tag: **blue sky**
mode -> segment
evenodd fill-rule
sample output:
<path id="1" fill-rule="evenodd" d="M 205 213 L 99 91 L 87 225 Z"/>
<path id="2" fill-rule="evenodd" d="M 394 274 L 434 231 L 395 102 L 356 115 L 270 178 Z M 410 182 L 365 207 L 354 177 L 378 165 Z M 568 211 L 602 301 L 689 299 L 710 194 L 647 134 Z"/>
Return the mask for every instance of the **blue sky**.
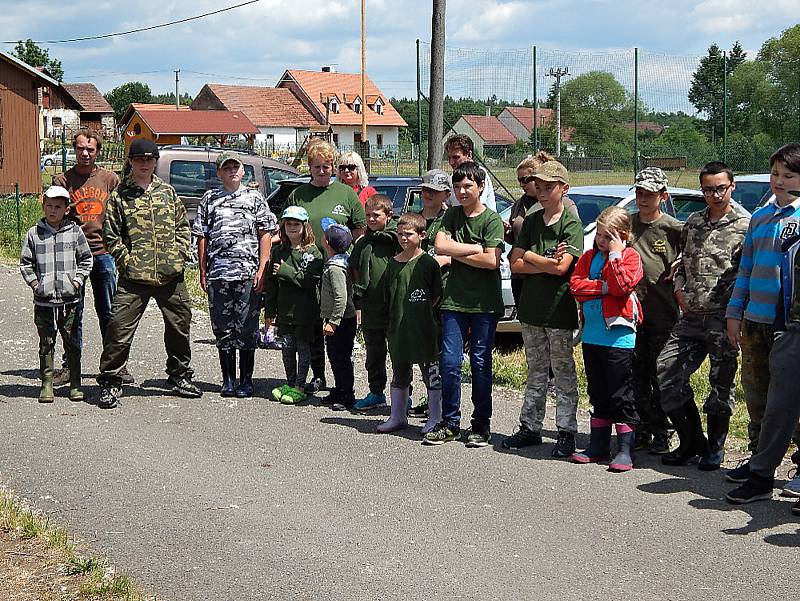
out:
<path id="1" fill-rule="evenodd" d="M 98 41 L 48 46 L 52 55 L 62 60 L 66 81 L 92 81 L 103 93 L 124 82 L 138 80 L 149 84 L 155 93 L 174 90 L 174 69 L 181 69 L 181 90 L 195 95 L 205 82 L 274 85 L 286 68 L 316 69 L 334 63 L 339 71 L 357 72 L 360 67 L 360 0 L 262 0 L 252 5 L 193 22 L 144 33 Z M 767 3 L 744 0 L 659 1 L 609 0 L 449 0 L 447 10 L 448 47 L 474 49 L 525 49 L 535 45 L 550 62 L 560 60 L 585 63 L 585 68 L 626 55 L 606 52 L 639 47 L 647 56 L 672 55 L 661 60 L 681 82 L 691 73 L 694 57 L 704 54 L 711 41 L 727 49 L 737 39 L 753 56 L 764 40 L 795 24 L 800 13 L 800 0 L 771 0 Z M 0 0 L 0 34 L 3 40 L 66 38 L 107 33 L 162 23 L 237 4 L 239 0 L 210 1 L 138 0 L 134 3 L 102 0 Z M 429 40 L 431 2 L 419 0 L 367 0 L 367 73 L 388 96 L 412 96 L 415 92 L 415 39 Z M 447 92 L 484 94 L 495 66 L 471 71 L 468 84 L 448 77 Z M 648 76 L 656 86 L 668 77 L 656 68 Z M 513 55 L 502 52 L 498 60 L 506 64 Z M 503 84 L 489 83 L 503 96 Z M 546 51 L 581 52 L 577 56 Z M 3 44 L 2 51 L 10 51 L 14 46 Z"/>

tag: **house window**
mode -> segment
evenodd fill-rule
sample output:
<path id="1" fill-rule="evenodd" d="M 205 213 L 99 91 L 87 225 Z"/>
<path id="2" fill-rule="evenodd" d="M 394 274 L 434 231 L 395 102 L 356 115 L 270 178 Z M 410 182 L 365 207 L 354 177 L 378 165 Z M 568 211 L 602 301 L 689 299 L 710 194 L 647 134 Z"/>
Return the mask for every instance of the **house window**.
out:
<path id="1" fill-rule="evenodd" d="M 353 110 L 355 113 L 360 114 L 362 106 L 360 101 L 356 100 L 353 104 Z"/>
<path id="2" fill-rule="evenodd" d="M 333 133 L 332 136 L 333 140 L 333 144 L 336 146 L 338 146 L 339 142 L 339 134 L 337 133 Z"/>
<path id="3" fill-rule="evenodd" d="M 60 128 L 62 125 L 62 119 L 59 117 L 53 117 L 52 120 L 52 125 L 53 129 Z"/>
<path id="4" fill-rule="evenodd" d="M 377 134 L 376 136 L 376 140 L 377 144 L 379 147 L 383 146 L 383 135 L 381 134 Z"/>
<path id="5" fill-rule="evenodd" d="M 331 113 L 339 113 L 339 106 L 338 102 L 335 98 L 331 98 L 329 101 L 329 109 Z"/>
<path id="6" fill-rule="evenodd" d="M 375 103 L 374 108 L 375 112 L 380 115 L 384 114 L 383 113 L 383 105 L 379 98 Z"/>

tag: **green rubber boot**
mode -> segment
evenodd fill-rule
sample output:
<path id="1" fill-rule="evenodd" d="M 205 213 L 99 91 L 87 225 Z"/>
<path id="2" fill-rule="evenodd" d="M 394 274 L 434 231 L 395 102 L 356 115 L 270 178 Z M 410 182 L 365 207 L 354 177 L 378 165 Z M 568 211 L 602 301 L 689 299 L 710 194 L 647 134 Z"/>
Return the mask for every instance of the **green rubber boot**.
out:
<path id="1" fill-rule="evenodd" d="M 69 391 L 69 400 L 75 402 L 80 402 L 84 400 L 84 395 L 81 389 L 81 358 L 79 353 L 76 356 L 68 355 L 67 360 L 70 374 Z"/>
<path id="2" fill-rule="evenodd" d="M 40 355 L 40 368 L 41 388 L 38 400 L 39 403 L 53 403 L 54 401 L 53 381 L 54 371 L 54 363 L 53 354 L 43 356 Z"/>

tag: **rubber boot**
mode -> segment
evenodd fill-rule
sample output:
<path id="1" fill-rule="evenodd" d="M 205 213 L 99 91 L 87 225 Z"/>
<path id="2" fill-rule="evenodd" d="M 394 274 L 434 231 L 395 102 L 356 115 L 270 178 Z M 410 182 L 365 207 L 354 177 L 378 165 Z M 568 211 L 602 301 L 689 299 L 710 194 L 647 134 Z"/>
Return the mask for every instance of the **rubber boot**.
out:
<path id="1" fill-rule="evenodd" d="M 84 395 L 81 389 L 81 359 L 80 354 L 69 354 L 67 358 L 70 376 L 69 387 L 69 400 L 75 402 L 80 402 L 84 400 Z"/>
<path id="2" fill-rule="evenodd" d="M 422 434 L 425 434 L 429 432 L 441 421 L 442 413 L 442 390 L 432 390 L 428 389 L 428 418 L 425 424 L 422 428 Z"/>
<path id="3" fill-rule="evenodd" d="M 662 456 L 662 465 L 679 466 L 685 465 L 696 456 L 702 456 L 708 453 L 708 444 L 703 433 L 702 425 L 697 407 L 692 399 L 679 408 L 669 413 L 670 418 L 679 437 L 679 446 L 674 450 Z"/>
<path id="4" fill-rule="evenodd" d="M 236 349 L 218 349 L 219 358 L 222 376 L 222 384 L 220 394 L 223 397 L 233 397 L 236 393 Z"/>
<path id="5" fill-rule="evenodd" d="M 377 433 L 387 433 L 399 430 L 404 428 L 408 425 L 407 412 L 407 408 L 408 388 L 396 388 L 392 387 L 390 390 L 391 404 L 390 416 L 388 420 L 377 426 Z"/>
<path id="6" fill-rule="evenodd" d="M 41 403 L 50 403 L 54 402 L 53 380 L 54 372 L 54 361 L 53 356 L 51 353 L 50 355 L 40 356 L 40 368 L 41 388 L 38 400 Z"/>
<path id="7" fill-rule="evenodd" d="M 590 423 L 591 426 L 589 447 L 584 451 L 579 453 L 574 453 L 571 457 L 571 461 L 575 463 L 584 464 L 608 460 L 610 457 L 610 444 L 611 438 L 612 420 L 592 417 Z"/>
<path id="8" fill-rule="evenodd" d="M 616 423 L 615 428 L 617 433 L 618 451 L 616 455 L 609 465 L 609 471 L 616 472 L 625 472 L 633 469 L 633 461 L 635 434 L 633 426 L 625 423 Z"/>
<path id="9" fill-rule="evenodd" d="M 254 368 L 255 349 L 239 349 L 239 360 L 240 364 L 239 371 L 239 384 L 235 392 L 235 396 L 239 398 L 249 398 L 253 396 L 254 391 L 254 387 L 252 379 Z"/>
<path id="10" fill-rule="evenodd" d="M 730 416 L 713 414 L 707 414 L 708 439 L 709 447 L 708 452 L 703 454 L 698 465 L 698 469 L 705 471 L 712 471 L 720 468 L 725 456 L 725 444 L 729 428 Z"/>

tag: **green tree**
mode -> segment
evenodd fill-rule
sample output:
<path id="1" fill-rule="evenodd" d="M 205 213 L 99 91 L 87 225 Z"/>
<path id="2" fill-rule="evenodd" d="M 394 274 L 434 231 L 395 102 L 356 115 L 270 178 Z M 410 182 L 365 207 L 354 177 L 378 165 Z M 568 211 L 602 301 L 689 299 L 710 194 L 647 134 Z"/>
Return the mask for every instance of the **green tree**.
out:
<path id="1" fill-rule="evenodd" d="M 151 96 L 147 103 L 154 104 L 168 104 L 175 105 L 175 96 L 174 92 L 164 94 L 160 94 Z M 187 106 L 191 105 L 193 98 L 187 93 L 180 94 L 180 104 Z"/>
<path id="2" fill-rule="evenodd" d="M 39 47 L 31 38 L 24 41 L 18 41 L 14 49 L 11 54 L 31 66 L 36 67 L 42 67 L 55 79 L 59 82 L 63 80 L 64 74 L 60 60 L 49 57 L 49 50 Z"/>
<path id="3" fill-rule="evenodd" d="M 767 62 L 769 66 L 768 74 L 770 79 L 776 87 L 775 109 L 779 112 L 775 124 L 775 128 L 779 133 L 780 142 L 788 141 L 792 138 L 800 138 L 800 23 L 782 32 L 780 36 L 766 40 L 758 53 L 758 59 Z"/>
<path id="4" fill-rule="evenodd" d="M 129 82 L 113 89 L 109 92 L 105 94 L 105 98 L 114 110 L 115 118 L 119 120 L 127 107 L 132 103 L 149 103 L 152 96 L 150 88 L 148 85 L 141 82 Z"/>
<path id="5" fill-rule="evenodd" d="M 732 47 L 725 62 L 722 51 L 717 44 L 713 44 L 709 47 L 707 55 L 702 58 L 698 67 L 694 73 L 689 91 L 688 98 L 698 111 L 708 116 L 709 131 L 713 139 L 722 138 L 724 126 L 723 112 L 724 100 L 724 73 L 730 76 L 738 66 L 746 60 L 746 54 L 737 40 Z M 729 116 L 734 111 L 729 110 Z"/>

